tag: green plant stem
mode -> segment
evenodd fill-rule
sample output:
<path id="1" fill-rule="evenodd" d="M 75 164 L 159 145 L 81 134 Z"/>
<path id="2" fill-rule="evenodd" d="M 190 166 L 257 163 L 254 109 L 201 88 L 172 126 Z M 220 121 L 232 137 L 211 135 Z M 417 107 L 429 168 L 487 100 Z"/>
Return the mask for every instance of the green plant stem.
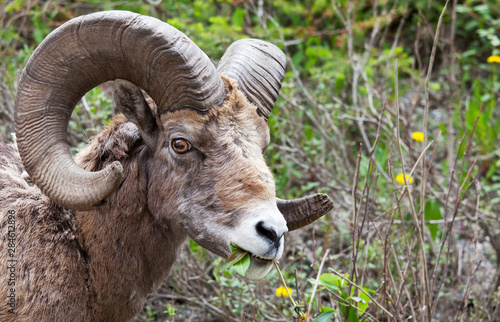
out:
<path id="1" fill-rule="evenodd" d="M 284 278 L 277 262 L 278 261 L 273 261 L 273 263 L 275 267 L 278 272 L 279 276 L 284 287 L 293 306 L 293 309 L 295 312 L 299 317 L 300 321 L 303 321 L 303 312 L 298 304 L 296 303 L 291 294 Z M 309 315 L 310 314 L 306 315 L 309 316 Z"/>
<path id="2" fill-rule="evenodd" d="M 277 263 L 277 261 L 273 261 L 273 263 L 276 269 L 277 270 L 280 277 L 282 283 L 294 307 L 297 306 L 296 302 L 295 302 L 290 293 L 288 289 L 288 287 L 283 276 L 281 271 Z"/>

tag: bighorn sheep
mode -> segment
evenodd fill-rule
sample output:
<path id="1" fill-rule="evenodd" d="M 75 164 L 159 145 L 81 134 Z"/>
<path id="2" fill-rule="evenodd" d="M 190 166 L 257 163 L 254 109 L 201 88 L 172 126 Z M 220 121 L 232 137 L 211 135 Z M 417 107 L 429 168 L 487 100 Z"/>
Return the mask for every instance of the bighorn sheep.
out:
<path id="1" fill-rule="evenodd" d="M 332 208 L 331 200 L 323 193 L 287 202 L 276 198 L 274 182 L 263 156 L 270 139 L 267 121 L 284 77 L 285 56 L 276 46 L 257 40 L 236 41 L 226 52 L 216 69 L 209 59 L 189 38 L 171 26 L 156 19 L 128 12 L 108 11 L 75 18 L 52 32 L 34 52 L 21 76 L 15 106 L 16 147 L 0 145 L 0 222 L 1 228 L 0 321 L 122 321 L 131 319 L 141 311 L 146 296 L 158 288 L 169 272 L 181 245 L 188 235 L 211 252 L 227 258 L 230 253 L 229 243 L 234 243 L 252 254 L 248 277 L 258 279 L 263 277 L 283 252 L 283 236 L 287 231 L 299 228 L 315 220 Z M 114 94 L 117 107 L 124 115 L 115 116 L 111 125 L 97 136 L 72 160 L 66 138 L 69 118 L 78 100 L 90 89 L 108 80 L 115 80 Z M 152 101 L 144 99 L 140 87 L 151 96 Z"/>

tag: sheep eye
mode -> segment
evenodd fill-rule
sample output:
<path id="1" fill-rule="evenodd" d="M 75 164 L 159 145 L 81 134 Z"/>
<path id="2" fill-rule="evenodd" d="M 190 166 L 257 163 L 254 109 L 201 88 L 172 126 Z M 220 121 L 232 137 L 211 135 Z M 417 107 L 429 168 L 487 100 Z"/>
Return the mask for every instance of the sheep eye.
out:
<path id="1" fill-rule="evenodd" d="M 175 152 L 180 154 L 185 153 L 191 150 L 191 145 L 187 140 L 183 139 L 174 139 L 171 144 L 172 148 Z"/>

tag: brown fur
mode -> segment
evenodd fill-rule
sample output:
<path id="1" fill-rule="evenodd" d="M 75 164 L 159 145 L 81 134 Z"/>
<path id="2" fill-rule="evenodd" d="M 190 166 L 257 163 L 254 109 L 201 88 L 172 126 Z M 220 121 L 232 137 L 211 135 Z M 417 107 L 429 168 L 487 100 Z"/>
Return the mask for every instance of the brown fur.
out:
<path id="1" fill-rule="evenodd" d="M 19 154 L 11 147 L 0 144 L 0 225 L 1 229 L 0 278 L 0 321 L 60 321 L 62 317 L 67 321 L 126 321 L 139 314 L 147 295 L 155 290 L 167 276 L 180 248 L 188 233 L 195 239 L 199 237 L 203 246 L 210 245 L 206 239 L 207 222 L 214 221 L 223 226 L 232 227 L 242 219 L 237 216 L 260 200 L 274 199 L 274 183 L 262 156 L 269 142 L 268 126 L 264 119 L 257 116 L 255 107 L 248 103 L 232 82 L 225 79 L 227 96 L 223 106 L 213 108 L 205 115 L 187 109 L 165 114 L 157 118 L 160 134 L 155 152 L 145 145 L 136 126 L 122 116 L 115 117 L 110 127 L 99 134 L 76 158 L 77 163 L 89 171 L 96 171 L 117 160 L 123 164 L 125 179 L 120 188 L 109 197 L 106 205 L 96 210 L 85 212 L 76 212 L 64 209 L 51 201 L 32 183 L 23 170 Z M 5 266 L 8 258 L 7 221 L 9 209 L 15 211 L 15 253 L 16 265 L 15 286 L 10 286 Z M 176 155 L 169 150 L 171 136 L 177 133 L 192 142 L 196 149 L 183 155 Z M 15 288 L 16 303 L 15 314 L 10 313 L 6 297 L 11 288 Z M 216 247 L 211 250 L 221 255 L 227 255 L 228 249 Z"/>

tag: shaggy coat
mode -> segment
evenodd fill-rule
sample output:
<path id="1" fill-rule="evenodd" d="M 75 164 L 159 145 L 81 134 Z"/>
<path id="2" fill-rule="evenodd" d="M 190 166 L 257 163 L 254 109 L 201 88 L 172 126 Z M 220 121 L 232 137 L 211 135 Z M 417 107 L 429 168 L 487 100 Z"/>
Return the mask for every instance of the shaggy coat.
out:
<path id="1" fill-rule="evenodd" d="M 167 113 L 158 117 L 162 131 L 187 131 L 193 135 L 188 139 L 201 148 L 183 156 L 182 162 L 173 162 L 163 147 L 169 145 L 170 133 L 159 134 L 157 151 L 152 151 L 141 138 L 138 128 L 122 115 L 115 117 L 111 125 L 92 140 L 90 144 L 78 154 L 76 161 L 83 169 L 96 172 L 114 161 L 120 161 L 123 166 L 125 179 L 120 188 L 107 199 L 107 204 L 95 210 L 80 212 L 67 210 L 51 201 L 31 181 L 25 171 L 15 147 L 0 144 L 0 261 L 2 265 L 0 276 L 0 321 L 58 321 L 63 311 L 66 321 L 128 321 L 141 311 L 147 295 L 156 290 L 167 276 L 188 233 L 194 238 L 206 233 L 205 218 L 196 219 L 202 209 L 219 225 L 229 229 L 241 221 L 235 208 L 252 200 L 274 200 L 274 186 L 271 175 L 261 155 L 269 142 L 268 125 L 262 117 L 257 117 L 255 109 L 235 87 L 234 83 L 225 79 L 227 96 L 224 104 L 203 114 L 188 109 Z M 13 264 L 13 274 L 5 274 L 7 261 Z M 15 294 L 15 308 L 5 295 Z M 222 250 L 216 253 L 227 254 L 227 250 Z"/>

